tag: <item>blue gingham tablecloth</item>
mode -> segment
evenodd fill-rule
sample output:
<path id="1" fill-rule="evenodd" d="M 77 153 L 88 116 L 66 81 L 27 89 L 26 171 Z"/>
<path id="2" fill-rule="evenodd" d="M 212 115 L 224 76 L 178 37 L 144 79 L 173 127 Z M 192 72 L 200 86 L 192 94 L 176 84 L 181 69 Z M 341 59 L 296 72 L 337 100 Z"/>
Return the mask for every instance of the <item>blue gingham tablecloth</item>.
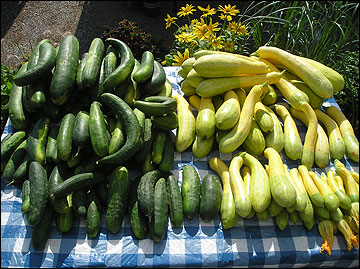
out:
<path id="1" fill-rule="evenodd" d="M 307 230 L 300 220 L 295 224 L 290 221 L 288 226 L 282 232 L 277 226 L 274 218 L 270 217 L 263 221 L 259 221 L 256 216 L 251 219 L 240 218 L 235 226 L 227 230 L 223 229 L 219 215 L 212 221 L 206 224 L 199 216 L 192 220 L 185 219 L 182 228 L 172 228 L 169 219 L 167 232 L 164 239 L 159 243 L 154 243 L 149 236 L 142 240 L 136 239 L 132 232 L 128 217 L 125 216 L 120 232 L 116 234 L 109 233 L 106 228 L 104 212 L 101 216 L 101 224 L 99 236 L 93 240 L 88 237 L 86 231 L 86 221 L 74 219 L 73 227 L 69 233 L 61 234 L 57 229 L 53 221 L 46 247 L 40 251 L 34 251 L 31 242 L 32 228 L 27 224 L 21 211 L 21 190 L 11 186 L 7 186 L 1 179 L 1 267 L 136 267 L 141 266 L 150 267 L 154 266 L 177 267 L 193 266 L 214 267 L 345 267 L 355 267 L 359 265 L 359 249 L 352 249 L 349 253 L 343 236 L 339 231 L 336 235 L 330 257 L 326 252 L 320 253 L 322 241 L 316 223 L 311 230 Z M 183 153 L 175 152 L 174 162 L 172 172 L 178 180 L 180 188 L 182 181 L 182 168 L 188 164 L 193 165 L 199 173 L 201 180 L 209 173 L 214 173 L 209 167 L 207 163 L 209 159 L 215 156 L 220 158 L 229 166 L 233 154 L 222 154 L 217 150 L 212 152 L 206 157 L 199 159 L 192 157 L 191 147 Z M 166 74 L 173 87 L 173 93 L 181 93 L 180 85 L 182 78 L 176 74 L 179 67 L 165 67 Z M 342 160 L 349 169 L 359 172 L 359 164 L 345 158 Z M 291 161 L 282 153 L 283 161 L 290 168 L 299 166 L 300 161 Z M 301 122 L 295 119 L 303 142 L 307 129 Z M 325 169 L 312 168 L 319 173 L 333 169 L 332 159 Z M 3 135 L 14 132 L 9 120 Z M 326 101 L 324 105 L 338 106 L 333 98 Z M 264 164 L 268 162 L 263 156 L 259 160 Z M 137 172 L 130 170 L 130 175 Z"/>

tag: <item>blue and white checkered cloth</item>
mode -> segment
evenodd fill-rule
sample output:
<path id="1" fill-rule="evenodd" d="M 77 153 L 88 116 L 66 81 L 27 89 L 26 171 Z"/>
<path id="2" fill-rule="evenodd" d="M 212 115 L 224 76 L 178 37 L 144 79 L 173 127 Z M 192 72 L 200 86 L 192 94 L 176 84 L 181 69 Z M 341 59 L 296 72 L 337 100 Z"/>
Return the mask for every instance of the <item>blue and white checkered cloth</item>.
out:
<path id="1" fill-rule="evenodd" d="M 182 228 L 172 228 L 169 219 L 167 232 L 161 243 L 154 243 L 149 236 L 142 240 L 136 239 L 131 229 L 128 216 L 125 216 L 120 232 L 116 234 L 109 233 L 106 228 L 104 212 L 102 213 L 99 236 L 94 239 L 88 238 L 86 230 L 86 221 L 74 219 L 73 227 L 69 233 L 61 234 L 53 222 L 47 244 L 43 250 L 39 251 L 34 250 L 31 243 L 32 228 L 27 224 L 21 211 L 21 190 L 11 186 L 7 186 L 1 179 L 1 267 L 130 267 L 151 266 L 182 267 L 191 266 L 218 267 L 357 267 L 359 263 L 359 249 L 348 251 L 344 237 L 339 231 L 336 235 L 330 257 L 326 252 L 320 253 L 322 239 L 315 224 L 311 230 L 307 230 L 300 220 L 295 224 L 290 221 L 288 226 L 282 231 L 278 228 L 274 218 L 270 217 L 263 221 L 259 221 L 256 216 L 251 219 L 240 218 L 235 226 L 227 230 L 223 229 L 219 216 L 207 224 L 199 216 L 192 220 L 185 219 Z M 215 156 L 221 159 L 229 166 L 233 154 L 223 154 L 218 151 L 213 151 L 207 156 L 201 159 L 194 158 L 190 148 L 182 153 L 175 152 L 175 157 L 172 172 L 177 179 L 180 187 L 182 182 L 182 168 L 188 164 L 193 165 L 199 173 L 201 179 L 210 173 L 215 173 L 208 167 L 208 160 Z M 166 67 L 165 71 L 175 93 L 181 93 L 180 85 L 182 78 L 177 75 L 178 67 Z M 343 158 L 345 165 L 352 170 L 359 172 L 359 164 Z M 290 168 L 299 166 L 299 161 L 291 161 L 282 153 L 283 161 Z M 303 141 L 307 129 L 301 122 L 295 119 Z M 332 160 L 325 169 L 312 168 L 318 173 L 327 172 L 333 165 Z M 3 136 L 14 131 L 9 120 L 5 129 Z M 334 99 L 330 99 L 323 105 L 334 105 L 338 107 Z M 264 157 L 260 157 L 261 163 L 268 163 Z"/>

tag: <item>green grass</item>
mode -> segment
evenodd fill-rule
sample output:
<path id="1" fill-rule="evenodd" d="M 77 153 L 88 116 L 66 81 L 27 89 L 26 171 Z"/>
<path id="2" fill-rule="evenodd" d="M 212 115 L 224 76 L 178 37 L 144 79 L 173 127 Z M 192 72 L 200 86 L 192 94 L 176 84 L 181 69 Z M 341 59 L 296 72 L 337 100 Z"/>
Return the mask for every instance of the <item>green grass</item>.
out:
<path id="1" fill-rule="evenodd" d="M 249 1 L 240 13 L 239 21 L 247 27 L 249 35 L 245 45 L 245 50 L 249 55 L 262 45 L 275 46 L 297 55 L 313 59 L 322 63 L 332 68 L 341 74 L 345 80 L 345 86 L 344 90 L 333 95 L 341 109 L 352 124 L 357 136 L 359 135 L 358 102 L 359 76 L 359 4 L 355 2 L 331 1 Z"/>

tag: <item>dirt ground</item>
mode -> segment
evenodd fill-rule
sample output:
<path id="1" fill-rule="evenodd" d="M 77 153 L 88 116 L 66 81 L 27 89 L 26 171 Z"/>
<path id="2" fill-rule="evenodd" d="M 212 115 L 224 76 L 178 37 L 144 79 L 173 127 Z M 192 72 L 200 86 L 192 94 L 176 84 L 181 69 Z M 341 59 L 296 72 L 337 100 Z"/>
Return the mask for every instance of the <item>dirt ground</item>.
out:
<path id="1" fill-rule="evenodd" d="M 152 17 L 148 16 L 144 7 L 146 1 L 1 1 L 1 63 L 11 66 L 21 63 L 22 55 L 30 54 L 35 45 L 42 39 L 47 38 L 53 43 L 58 43 L 64 35 L 69 33 L 73 34 L 78 38 L 80 46 L 80 55 L 87 51 L 93 38 L 101 36 L 107 27 L 115 27 L 117 23 L 125 18 L 136 23 L 141 30 L 151 35 L 154 40 L 162 46 L 169 49 L 174 40 L 173 33 L 176 28 L 165 29 L 165 21 L 166 15 L 175 16 L 182 6 L 186 4 L 191 4 L 195 7 L 199 5 L 205 7 L 209 5 L 212 7 L 229 4 L 228 1 L 149 1 L 146 2 L 158 2 L 157 17 Z M 241 6 L 242 1 L 232 1 L 231 4 Z M 184 21 L 185 17 L 182 17 L 178 22 Z"/>

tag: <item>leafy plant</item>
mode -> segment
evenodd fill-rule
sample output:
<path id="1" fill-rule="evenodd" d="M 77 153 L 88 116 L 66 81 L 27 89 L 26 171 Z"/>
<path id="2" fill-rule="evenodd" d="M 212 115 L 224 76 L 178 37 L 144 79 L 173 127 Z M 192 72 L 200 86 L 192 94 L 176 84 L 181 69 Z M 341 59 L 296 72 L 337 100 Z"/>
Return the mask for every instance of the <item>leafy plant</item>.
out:
<path id="1" fill-rule="evenodd" d="M 159 61 L 164 58 L 166 51 L 160 44 L 160 43 L 155 41 L 150 34 L 143 31 L 141 29 L 135 22 L 124 19 L 118 23 L 116 27 L 109 28 L 111 27 L 106 26 L 106 29 L 101 37 L 104 42 L 109 37 L 116 38 L 123 41 L 129 46 L 133 53 L 136 59 L 141 59 L 142 53 L 147 50 L 152 52 L 154 54 L 154 58 Z"/>
<path id="2" fill-rule="evenodd" d="M 8 105 L 10 93 L 13 83 L 13 79 L 17 73 L 18 72 L 17 68 L 16 70 L 12 70 L 7 67 L 7 66 L 2 64 L 1 67 L 1 132 L 2 134 L 7 121 L 9 115 L 8 110 Z"/>

